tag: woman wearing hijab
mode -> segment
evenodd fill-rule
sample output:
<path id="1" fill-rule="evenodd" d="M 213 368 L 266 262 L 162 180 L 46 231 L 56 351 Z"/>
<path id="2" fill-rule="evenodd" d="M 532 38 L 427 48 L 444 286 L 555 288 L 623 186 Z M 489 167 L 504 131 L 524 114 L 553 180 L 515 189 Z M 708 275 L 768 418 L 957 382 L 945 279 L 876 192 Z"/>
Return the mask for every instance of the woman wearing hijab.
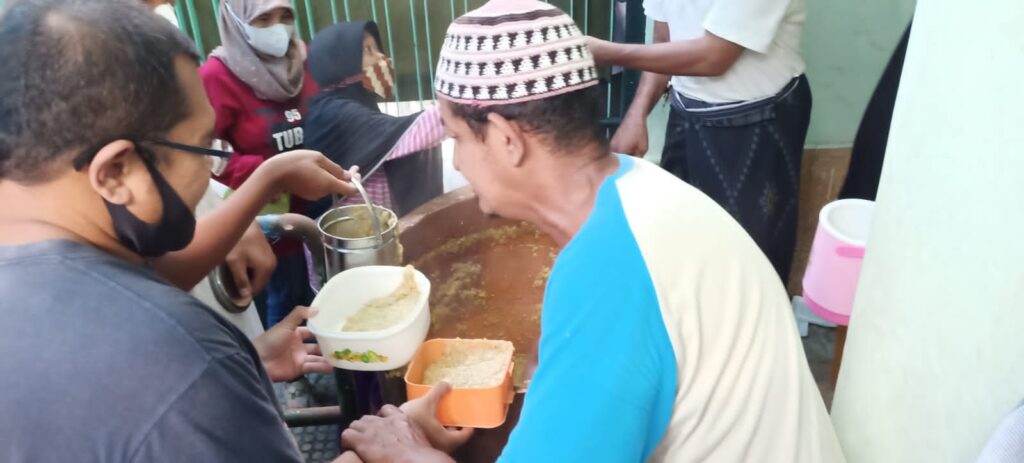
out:
<path id="1" fill-rule="evenodd" d="M 439 111 L 435 108 L 409 116 L 397 117 L 381 113 L 377 102 L 390 100 L 394 79 L 390 59 L 380 52 L 381 42 L 377 26 L 373 21 L 338 23 L 318 33 L 310 45 L 309 72 L 322 90 L 312 99 L 305 127 L 306 147 L 324 153 L 327 157 L 343 166 L 358 166 L 367 192 L 373 202 L 392 209 L 402 216 L 443 191 L 440 154 L 436 152 L 422 151 L 439 145 L 444 138 Z M 329 204 L 321 202 L 309 210 L 313 216 L 323 212 Z M 345 204 L 362 203 L 362 199 L 357 196 L 345 198 Z"/>
<path id="2" fill-rule="evenodd" d="M 277 154 L 303 147 L 303 119 L 309 99 L 318 90 L 305 71 L 306 48 L 295 32 L 294 23 L 295 13 L 289 0 L 221 0 L 219 8 L 219 27 L 222 45 L 214 50 L 209 60 L 201 67 L 200 72 L 208 96 L 217 116 L 215 136 L 229 143 L 235 152 L 216 180 L 236 190 L 267 159 Z M 267 286 L 267 304 L 266 325 L 271 326 L 283 318 L 294 306 L 308 304 L 312 297 L 300 241 L 292 239 L 281 239 L 273 244 L 279 262 Z M 305 207 L 299 200 L 284 196 L 265 212 L 304 211 Z"/>

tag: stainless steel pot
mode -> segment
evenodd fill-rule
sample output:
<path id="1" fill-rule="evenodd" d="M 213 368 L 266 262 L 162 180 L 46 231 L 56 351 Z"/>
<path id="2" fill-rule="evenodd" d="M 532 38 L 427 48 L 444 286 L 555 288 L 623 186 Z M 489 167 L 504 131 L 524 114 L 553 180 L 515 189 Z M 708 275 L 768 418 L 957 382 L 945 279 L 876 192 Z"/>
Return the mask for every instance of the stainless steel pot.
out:
<path id="1" fill-rule="evenodd" d="M 234 281 L 233 275 L 229 267 L 225 264 L 220 264 L 212 273 L 208 278 L 211 289 L 217 303 L 225 310 L 229 313 L 242 313 L 250 306 L 253 300 L 253 297 L 243 298 L 238 295 L 238 291 Z"/>
<path id="2" fill-rule="evenodd" d="M 321 235 L 324 269 L 321 282 L 325 283 L 331 277 L 342 271 L 352 268 L 373 265 L 400 265 L 402 261 L 402 254 L 398 236 L 397 218 L 393 211 L 379 206 L 371 206 L 375 217 L 371 216 L 370 207 L 363 205 L 349 205 L 335 208 L 327 212 L 317 220 L 317 227 Z M 373 225 L 374 217 L 379 221 L 380 229 Z"/>
<path id="3" fill-rule="evenodd" d="M 373 265 L 401 265 L 403 260 L 402 247 L 399 241 L 398 217 L 392 210 L 371 203 L 358 179 L 352 179 L 364 200 L 365 204 L 334 207 L 315 220 L 295 213 L 259 216 L 258 221 L 264 232 L 271 239 L 279 237 L 294 237 L 303 241 L 309 251 L 310 262 L 309 275 L 311 288 L 316 292 L 334 275 L 351 268 Z M 244 311 L 246 306 L 239 306 L 230 271 L 223 264 L 211 276 L 211 286 L 218 301 L 227 311 L 235 313 Z"/>

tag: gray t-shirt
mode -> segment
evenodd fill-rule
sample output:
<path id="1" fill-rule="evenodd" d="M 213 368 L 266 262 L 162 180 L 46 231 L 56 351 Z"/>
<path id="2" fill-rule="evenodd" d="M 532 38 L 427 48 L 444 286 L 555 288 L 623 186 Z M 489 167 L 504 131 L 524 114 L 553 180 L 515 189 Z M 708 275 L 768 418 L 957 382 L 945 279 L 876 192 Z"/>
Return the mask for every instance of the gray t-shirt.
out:
<path id="1" fill-rule="evenodd" d="M 17 246 L 0 246 L 0 461 L 10 463 L 52 461 L 99 462 L 264 462 L 301 462 L 301 456 L 283 422 L 268 378 L 252 345 L 239 330 L 208 310 L 201 302 L 173 287 L 147 267 L 128 263 L 86 245 L 69 241 L 49 241 Z"/>

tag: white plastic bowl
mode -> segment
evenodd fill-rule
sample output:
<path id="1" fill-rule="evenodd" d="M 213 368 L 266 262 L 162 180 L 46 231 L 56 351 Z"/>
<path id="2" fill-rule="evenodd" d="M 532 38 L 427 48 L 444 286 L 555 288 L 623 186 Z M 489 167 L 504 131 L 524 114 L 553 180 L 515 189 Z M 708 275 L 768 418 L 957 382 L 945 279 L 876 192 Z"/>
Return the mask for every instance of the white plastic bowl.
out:
<path id="1" fill-rule="evenodd" d="M 431 286 L 430 282 L 421 272 L 414 270 L 414 279 L 420 290 L 420 297 L 415 308 L 405 321 L 385 330 L 364 332 L 342 332 L 341 328 L 349 317 L 371 300 L 388 295 L 400 285 L 405 269 L 398 266 L 367 266 L 346 270 L 331 278 L 317 295 L 312 304 L 320 312 L 308 320 L 308 326 L 315 336 L 324 356 L 330 364 L 340 369 L 363 371 L 383 371 L 392 370 L 406 365 L 426 338 L 430 322 L 428 302 Z M 337 353 L 347 359 L 336 358 Z"/>

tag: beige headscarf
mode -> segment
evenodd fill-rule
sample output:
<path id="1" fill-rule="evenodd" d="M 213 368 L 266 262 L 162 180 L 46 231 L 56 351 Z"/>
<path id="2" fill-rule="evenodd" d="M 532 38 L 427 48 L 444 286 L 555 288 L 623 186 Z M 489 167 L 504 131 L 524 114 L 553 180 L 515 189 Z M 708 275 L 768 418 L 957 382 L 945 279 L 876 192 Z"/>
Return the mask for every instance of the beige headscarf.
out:
<path id="1" fill-rule="evenodd" d="M 278 58 L 257 53 L 248 42 L 244 31 L 231 16 L 228 7 L 243 21 L 247 23 L 264 13 L 280 7 L 288 8 L 295 14 L 293 7 L 288 0 L 221 0 L 218 20 L 220 28 L 221 45 L 214 50 L 211 55 L 221 60 L 238 78 L 251 87 L 258 98 L 273 101 L 285 101 L 298 95 L 302 90 L 304 78 L 304 64 L 306 57 L 306 48 L 296 32 L 293 36 L 286 55 Z"/>

